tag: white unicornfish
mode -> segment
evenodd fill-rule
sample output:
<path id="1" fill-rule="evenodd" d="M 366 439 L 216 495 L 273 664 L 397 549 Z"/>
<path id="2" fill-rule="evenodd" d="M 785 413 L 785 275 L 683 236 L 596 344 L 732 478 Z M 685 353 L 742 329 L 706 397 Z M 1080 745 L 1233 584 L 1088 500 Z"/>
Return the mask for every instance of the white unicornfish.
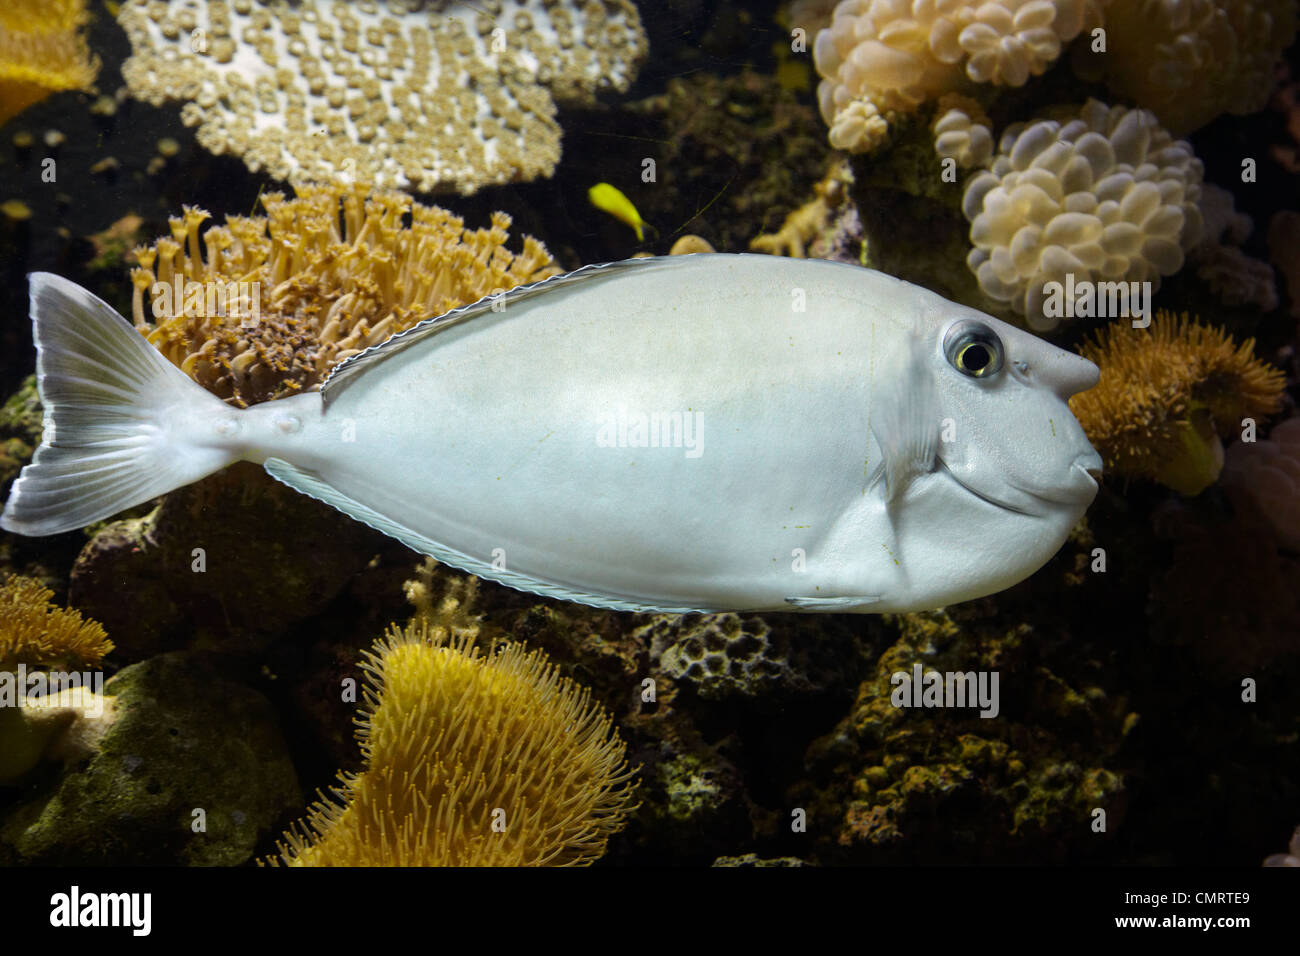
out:
<path id="1" fill-rule="evenodd" d="M 447 564 L 525 591 L 607 608 L 677 612 L 738 610 L 899 611 L 931 608 L 998 592 L 1024 579 L 1052 557 L 1094 497 L 1102 463 L 1067 406 L 1068 397 L 1097 383 L 1097 367 L 1030 334 L 889 275 L 847 264 L 752 255 L 711 254 L 643 259 L 591 266 L 487 299 L 422 323 L 337 365 L 320 389 L 238 410 L 214 397 L 173 366 L 107 304 L 68 280 L 41 272 L 30 277 L 39 389 L 44 408 L 44 440 L 11 489 L 0 525 L 22 535 L 47 535 L 83 526 L 204 477 L 240 459 L 261 463 L 274 478 Z"/>

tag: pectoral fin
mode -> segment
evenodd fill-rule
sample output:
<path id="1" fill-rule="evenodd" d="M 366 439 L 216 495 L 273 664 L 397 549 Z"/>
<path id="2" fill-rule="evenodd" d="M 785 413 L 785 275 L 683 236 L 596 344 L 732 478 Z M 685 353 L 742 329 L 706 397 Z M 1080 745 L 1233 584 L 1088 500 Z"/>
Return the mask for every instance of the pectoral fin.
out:
<path id="1" fill-rule="evenodd" d="M 937 394 L 930 372 L 913 349 L 907 367 L 896 376 L 887 376 L 872 397 L 871 429 L 881 450 L 880 468 L 886 485 L 885 498 L 888 505 L 898 501 L 913 477 L 931 472 L 935 466 L 941 424 Z"/>

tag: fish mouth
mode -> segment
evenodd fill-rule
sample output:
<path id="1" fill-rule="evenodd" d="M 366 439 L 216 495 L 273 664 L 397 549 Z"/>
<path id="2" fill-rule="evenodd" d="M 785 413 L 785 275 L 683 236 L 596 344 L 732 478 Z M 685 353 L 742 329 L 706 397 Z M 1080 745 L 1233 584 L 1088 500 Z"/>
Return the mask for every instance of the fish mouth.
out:
<path id="1" fill-rule="evenodd" d="M 974 497 L 1000 509 L 1022 516 L 1037 517 L 1062 505 L 1076 506 L 1089 504 L 1099 491 L 1103 462 L 1094 450 L 1079 456 L 1072 462 L 1065 483 L 1048 491 L 1036 490 L 1008 482 L 1007 487 L 1014 491 L 1019 500 L 1015 502 L 980 491 L 960 479 L 947 465 L 940 456 L 937 460 L 938 467 L 952 480 Z"/>

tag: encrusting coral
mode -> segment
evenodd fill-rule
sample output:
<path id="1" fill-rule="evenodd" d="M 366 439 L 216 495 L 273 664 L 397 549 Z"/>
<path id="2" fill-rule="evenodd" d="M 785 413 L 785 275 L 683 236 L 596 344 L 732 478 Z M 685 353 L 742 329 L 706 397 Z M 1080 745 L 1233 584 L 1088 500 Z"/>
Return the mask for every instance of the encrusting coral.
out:
<path id="1" fill-rule="evenodd" d="M 991 168 L 972 177 L 963 196 L 963 212 L 971 224 L 968 264 L 986 295 L 1025 316 L 1030 327 L 1044 331 L 1057 325 L 1058 317 L 1044 314 L 1049 284 L 1067 281 L 1150 282 L 1153 293 L 1163 277 L 1182 269 L 1186 251 L 1199 241 L 1202 225 L 1198 204 L 1204 167 L 1187 142 L 1173 140 L 1149 112 L 1089 100 L 1076 117 L 1064 123 L 1046 119 L 1007 128 Z"/>
<path id="2" fill-rule="evenodd" d="M 972 82 L 1016 87 L 1043 73 L 1060 55 L 1063 45 L 1081 32 L 1099 25 L 1108 0 L 843 0 L 835 7 L 829 24 L 816 35 L 814 49 L 815 64 L 822 79 L 817 92 L 822 114 L 829 126 L 832 146 L 856 152 L 870 151 L 885 141 L 891 121 L 944 93 L 960 91 Z M 803 4 L 794 11 L 794 23 L 802 16 L 815 26 L 824 22 L 824 4 Z"/>
<path id="3" fill-rule="evenodd" d="M 556 101 L 586 105 L 599 90 L 628 88 L 647 49 L 637 9 L 627 0 L 530 0 L 408 0 L 286 3 L 261 0 L 126 0 L 118 17 L 135 51 L 122 70 L 131 94 L 157 106 L 174 97 L 187 101 L 181 116 L 209 151 L 239 155 L 251 167 L 295 184 L 343 179 L 375 186 L 472 192 L 483 186 L 550 176 L 560 156 L 560 129 L 554 118 Z"/>
<path id="4" fill-rule="evenodd" d="M 1180 136 L 1197 129 L 1224 112 L 1242 116 L 1262 110 L 1273 87 L 1274 67 L 1295 36 L 1297 21 L 1295 0 L 1125 0 L 1110 4 L 1106 14 L 1106 49 L 1102 53 L 1080 45 L 1075 67 L 1086 76 L 1101 75 L 1116 94 L 1154 112 L 1165 127 Z"/>
<path id="5" fill-rule="evenodd" d="M 293 866 L 585 865 L 603 856 L 609 836 L 621 829 L 631 808 L 632 775 L 610 717 L 591 701 L 590 692 L 563 678 L 543 653 L 509 641 L 486 652 L 475 646 L 477 625 L 465 626 L 472 590 L 434 608 L 427 593 L 411 595 L 422 611 L 405 630 L 394 627 L 366 656 L 366 710 L 357 726 L 365 767 L 358 775 L 344 775 L 335 800 L 320 800 L 280 846 L 282 861 Z"/>
<path id="6" fill-rule="evenodd" d="M 1070 399 L 1070 407 L 1104 461 L 1107 471 L 1124 477 L 1154 480 L 1186 495 L 1195 495 L 1217 480 L 1224 461 L 1221 438 L 1239 432 L 1244 418 L 1260 419 L 1279 411 L 1284 374 L 1253 356 L 1254 340 L 1237 345 L 1226 332 L 1159 310 L 1148 329 L 1135 329 L 1127 322 L 1110 324 L 1079 351 L 1101 367 L 1099 385 Z"/>
<path id="7" fill-rule="evenodd" d="M 517 285 L 536 281 L 559 272 L 543 244 L 526 235 L 518 255 L 507 250 L 509 216 L 494 212 L 490 229 L 470 230 L 446 209 L 415 203 L 405 194 L 367 193 L 362 187 L 302 186 L 294 200 L 275 192 L 262 197 L 266 217 L 228 217 L 225 225 L 199 232 L 209 214 L 192 206 L 170 221 L 172 235 L 135 251 L 133 316 L 137 327 L 171 361 L 219 397 L 244 406 L 318 385 L 334 364 L 422 320 Z"/>
<path id="8" fill-rule="evenodd" d="M 99 59 L 91 54 L 80 29 L 89 19 L 84 0 L 6 0 L 0 7 L 0 124 L 37 102 L 57 91 L 89 89 L 95 81 L 100 65 Z"/>

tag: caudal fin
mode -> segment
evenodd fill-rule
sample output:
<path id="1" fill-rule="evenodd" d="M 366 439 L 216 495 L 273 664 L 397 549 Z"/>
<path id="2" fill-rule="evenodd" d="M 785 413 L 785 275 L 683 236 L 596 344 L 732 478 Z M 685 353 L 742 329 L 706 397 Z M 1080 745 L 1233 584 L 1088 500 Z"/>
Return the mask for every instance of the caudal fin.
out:
<path id="1" fill-rule="evenodd" d="M 48 272 L 29 275 L 31 312 L 37 355 L 38 389 L 44 410 L 43 439 L 32 460 L 14 482 L 0 520 L 3 529 L 28 536 L 48 535 L 79 528 L 206 476 L 238 458 L 231 449 L 193 440 L 198 422 L 238 414 L 174 367 L 109 305 L 76 284 Z"/>

